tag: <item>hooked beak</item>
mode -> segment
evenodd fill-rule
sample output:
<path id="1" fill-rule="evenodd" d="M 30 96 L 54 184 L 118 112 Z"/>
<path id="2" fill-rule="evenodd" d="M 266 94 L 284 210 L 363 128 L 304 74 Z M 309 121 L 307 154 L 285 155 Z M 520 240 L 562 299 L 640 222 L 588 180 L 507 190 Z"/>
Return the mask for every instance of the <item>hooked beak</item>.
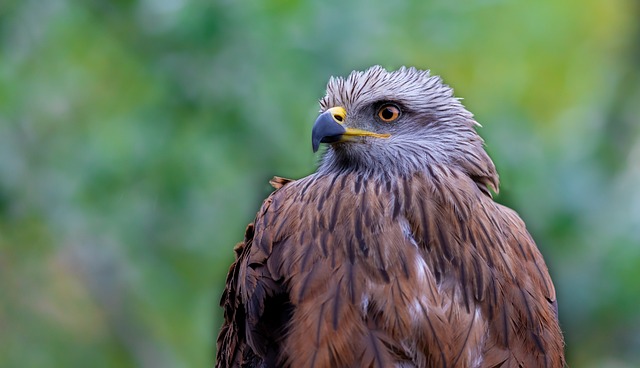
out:
<path id="1" fill-rule="evenodd" d="M 332 143 L 350 141 L 350 137 L 359 136 L 369 136 L 379 138 L 388 138 L 391 134 L 380 134 L 363 130 L 345 127 L 346 111 L 343 107 L 333 107 L 320 114 L 313 126 L 312 133 L 312 143 L 313 153 L 318 150 L 320 143 Z"/>

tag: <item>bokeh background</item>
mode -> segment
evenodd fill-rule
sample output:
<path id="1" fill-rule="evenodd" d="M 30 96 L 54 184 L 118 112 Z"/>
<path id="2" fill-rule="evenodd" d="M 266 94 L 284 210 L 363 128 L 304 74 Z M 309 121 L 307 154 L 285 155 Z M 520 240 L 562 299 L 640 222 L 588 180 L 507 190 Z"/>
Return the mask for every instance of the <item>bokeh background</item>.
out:
<path id="1" fill-rule="evenodd" d="M 501 175 L 502 187 L 497 200 L 516 209 L 523 216 L 546 258 L 558 289 L 561 323 L 566 335 L 568 361 L 572 367 L 640 367 L 640 2 L 636 0 L 539 0 L 534 2 L 499 0 L 328 1 L 96 0 L 0 0 L 0 367 L 210 367 L 222 311 L 217 306 L 234 245 L 270 190 L 267 181 L 273 174 L 297 179 L 312 172 L 318 160 L 310 148 L 310 131 L 327 78 L 377 64 L 393 69 L 405 64 L 429 69 L 445 78 L 483 126 L 480 131 Z"/>

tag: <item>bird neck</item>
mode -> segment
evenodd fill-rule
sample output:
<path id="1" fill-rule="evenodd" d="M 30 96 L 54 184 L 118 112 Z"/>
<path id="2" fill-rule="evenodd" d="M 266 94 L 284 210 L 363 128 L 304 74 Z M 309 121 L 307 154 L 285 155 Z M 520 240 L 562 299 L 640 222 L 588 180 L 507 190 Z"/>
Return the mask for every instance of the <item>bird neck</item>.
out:
<path id="1" fill-rule="evenodd" d="M 439 154 L 442 150 L 435 150 L 431 152 L 421 147 L 407 147 L 407 150 L 414 149 L 416 151 L 400 157 L 389 155 L 374 155 L 359 149 L 353 149 L 349 146 L 338 148 L 330 147 L 323 156 L 317 171 L 319 175 L 329 175 L 337 173 L 344 174 L 353 173 L 367 177 L 379 177 L 384 179 L 407 178 L 423 174 L 431 175 L 442 168 L 452 171 L 469 178 L 475 182 L 479 189 L 483 191 L 486 195 L 491 196 L 490 189 L 497 193 L 499 184 L 498 175 L 494 164 L 482 147 L 482 140 L 464 148 L 470 153 L 462 159 Z"/>

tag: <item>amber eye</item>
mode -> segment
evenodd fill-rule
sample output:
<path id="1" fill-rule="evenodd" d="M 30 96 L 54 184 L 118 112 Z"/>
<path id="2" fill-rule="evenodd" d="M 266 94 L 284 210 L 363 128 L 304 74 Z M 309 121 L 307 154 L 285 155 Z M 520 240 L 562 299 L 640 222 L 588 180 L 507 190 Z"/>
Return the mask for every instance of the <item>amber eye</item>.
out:
<path id="1" fill-rule="evenodd" d="M 394 121 L 399 118 L 399 117 L 401 113 L 400 109 L 395 105 L 391 104 L 386 104 L 381 107 L 378 111 L 377 115 L 382 121 L 386 122 L 390 122 Z"/>

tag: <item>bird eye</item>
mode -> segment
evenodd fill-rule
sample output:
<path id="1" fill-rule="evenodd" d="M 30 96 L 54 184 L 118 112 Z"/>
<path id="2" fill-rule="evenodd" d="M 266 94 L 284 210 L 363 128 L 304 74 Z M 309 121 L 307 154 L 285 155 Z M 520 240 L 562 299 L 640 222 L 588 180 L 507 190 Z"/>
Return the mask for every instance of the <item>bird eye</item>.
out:
<path id="1" fill-rule="evenodd" d="M 401 113 L 400 109 L 395 105 L 391 104 L 386 104 L 381 107 L 378 111 L 377 115 L 382 121 L 386 122 L 390 122 L 394 121 L 398 119 Z"/>

